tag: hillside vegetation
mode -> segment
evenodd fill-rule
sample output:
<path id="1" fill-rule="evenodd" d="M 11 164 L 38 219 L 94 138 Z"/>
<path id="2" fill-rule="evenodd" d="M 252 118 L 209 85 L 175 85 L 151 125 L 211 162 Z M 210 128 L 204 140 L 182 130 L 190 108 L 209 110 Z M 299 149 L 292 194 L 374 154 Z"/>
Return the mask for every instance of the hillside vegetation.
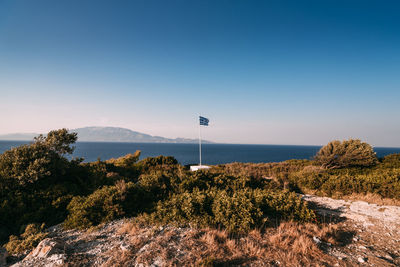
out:
<path id="1" fill-rule="evenodd" d="M 315 160 L 291 160 L 279 163 L 252 164 L 248 163 L 234 163 L 215 166 L 209 170 L 192 172 L 177 162 L 175 158 L 162 156 L 139 160 L 140 151 L 117 159 L 85 163 L 80 159 L 67 159 L 66 155 L 73 152 L 72 146 L 77 139 L 76 134 L 61 129 L 36 138 L 33 143 L 14 148 L 0 155 L 0 242 L 4 244 L 10 253 L 18 253 L 32 248 L 47 235 L 43 231 L 44 227 L 62 223 L 65 229 L 83 229 L 124 217 L 135 217 L 143 223 L 223 229 L 230 235 L 243 235 L 255 229 L 260 230 L 273 226 L 282 221 L 310 222 L 318 223 L 317 216 L 297 194 L 312 191 L 318 194 L 329 195 L 364 194 L 371 193 L 384 198 L 400 199 L 400 155 L 390 155 L 378 161 L 370 146 L 358 140 L 349 140 L 344 143 L 337 141 L 321 149 Z M 351 147 L 351 152 L 346 151 L 345 147 Z"/>
<path id="2" fill-rule="evenodd" d="M 357 194 L 361 197 L 368 194 L 369 196 L 373 195 L 377 198 L 386 198 L 396 200 L 400 200 L 400 154 L 392 154 L 380 159 L 376 158 L 375 154 L 371 146 L 358 140 L 334 141 L 323 147 L 317 154 L 314 160 L 293 160 L 277 163 L 262 163 L 258 164 L 248 163 L 234 163 L 222 165 L 218 167 L 223 172 L 229 175 L 240 176 L 244 175 L 252 177 L 254 179 L 261 179 L 265 178 L 270 179 L 279 184 L 280 188 L 283 188 L 300 193 L 312 193 L 324 196 L 333 196 L 340 197 Z"/>

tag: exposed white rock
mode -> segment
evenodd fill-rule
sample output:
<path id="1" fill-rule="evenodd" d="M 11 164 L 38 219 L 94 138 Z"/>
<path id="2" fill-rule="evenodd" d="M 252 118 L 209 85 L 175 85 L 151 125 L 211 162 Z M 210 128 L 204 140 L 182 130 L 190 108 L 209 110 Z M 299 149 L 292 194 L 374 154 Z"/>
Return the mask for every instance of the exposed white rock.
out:
<path id="1" fill-rule="evenodd" d="M 32 266 L 39 266 L 50 267 L 54 266 L 61 265 L 65 263 L 66 257 L 64 253 L 64 244 L 62 240 L 58 238 L 46 238 L 40 242 L 36 248 L 30 253 L 21 261 L 11 266 L 13 267 Z"/>
<path id="2" fill-rule="evenodd" d="M 315 236 L 313 236 L 313 240 L 317 245 L 321 244 L 321 240 L 319 238 Z"/>
<path id="3" fill-rule="evenodd" d="M 60 242 L 60 240 L 48 238 L 42 240 L 38 245 L 27 257 L 27 258 L 31 258 L 35 257 L 44 258 L 50 256 L 48 255 L 58 254 L 63 251 L 63 246 Z"/>
<path id="4" fill-rule="evenodd" d="M 362 257 L 358 257 L 357 261 L 358 259 L 358 262 L 363 263 L 364 263 L 368 260 L 366 258 Z"/>
<path id="5" fill-rule="evenodd" d="M 400 229 L 400 206 L 383 206 L 375 204 L 371 204 L 363 201 L 351 201 L 336 199 L 325 197 L 320 197 L 312 195 L 303 195 L 303 199 L 318 204 L 318 212 L 323 215 L 329 215 L 342 217 L 361 223 L 366 227 L 375 226 L 376 222 L 381 223 L 381 227 L 384 227 L 390 230 Z M 389 231 L 387 235 L 392 235 Z"/>

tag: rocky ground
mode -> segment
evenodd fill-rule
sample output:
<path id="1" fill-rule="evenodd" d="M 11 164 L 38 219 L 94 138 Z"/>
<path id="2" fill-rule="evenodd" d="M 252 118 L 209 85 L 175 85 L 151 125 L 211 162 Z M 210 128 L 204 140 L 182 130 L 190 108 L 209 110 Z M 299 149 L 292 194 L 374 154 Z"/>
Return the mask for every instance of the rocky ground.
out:
<path id="1" fill-rule="evenodd" d="M 320 219 L 331 225 L 346 231 L 340 231 L 342 242 L 330 243 L 322 235 L 322 231 L 305 228 L 298 231 L 308 231 L 311 240 L 308 244 L 307 236 L 294 232 L 293 226 L 287 225 L 261 235 L 255 231 L 245 238 L 231 240 L 225 232 L 216 230 L 196 230 L 191 228 L 138 226 L 126 220 L 119 220 L 85 231 L 74 230 L 63 231 L 60 225 L 48 228 L 49 234 L 34 250 L 19 258 L 9 258 L 7 265 L 16 266 L 144 266 L 199 265 L 209 266 L 218 265 L 271 266 L 309 265 L 322 266 L 400 266 L 400 206 L 381 206 L 360 201 L 347 201 L 309 195 L 303 196 L 320 215 Z M 303 240 L 301 241 L 285 238 L 285 231 L 291 231 L 292 238 Z M 304 255 L 300 257 L 295 253 Z"/>
<path id="2" fill-rule="evenodd" d="M 306 195 L 302 197 L 311 203 L 318 213 L 325 217 L 327 221 L 332 220 L 339 220 L 341 225 L 346 229 L 353 231 L 354 235 L 351 243 L 344 247 L 339 249 L 332 249 L 330 253 L 342 259 L 349 258 L 367 266 L 400 266 L 400 206 L 387 206 L 372 204 L 362 201 L 353 201 L 339 200 L 326 197 L 319 197 L 311 195 Z"/>

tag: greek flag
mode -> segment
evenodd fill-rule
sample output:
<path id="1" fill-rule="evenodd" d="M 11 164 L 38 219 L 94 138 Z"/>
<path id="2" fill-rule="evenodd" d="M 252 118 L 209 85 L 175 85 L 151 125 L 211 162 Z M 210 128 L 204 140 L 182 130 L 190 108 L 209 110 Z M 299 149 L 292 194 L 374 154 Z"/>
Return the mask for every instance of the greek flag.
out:
<path id="1" fill-rule="evenodd" d="M 208 126 L 209 120 L 210 119 L 200 116 L 199 115 L 200 125 L 207 126 Z"/>

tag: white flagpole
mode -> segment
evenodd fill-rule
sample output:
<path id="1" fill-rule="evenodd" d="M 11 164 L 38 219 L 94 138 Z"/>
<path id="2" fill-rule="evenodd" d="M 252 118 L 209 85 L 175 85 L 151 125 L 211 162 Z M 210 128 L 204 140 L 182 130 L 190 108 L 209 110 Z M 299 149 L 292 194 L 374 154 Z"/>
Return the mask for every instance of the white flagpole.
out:
<path id="1" fill-rule="evenodd" d="M 203 165 L 202 164 L 202 158 L 201 143 L 201 125 L 199 120 L 199 156 L 200 162 L 199 166 Z M 199 118 L 200 120 L 200 117 Z"/>

